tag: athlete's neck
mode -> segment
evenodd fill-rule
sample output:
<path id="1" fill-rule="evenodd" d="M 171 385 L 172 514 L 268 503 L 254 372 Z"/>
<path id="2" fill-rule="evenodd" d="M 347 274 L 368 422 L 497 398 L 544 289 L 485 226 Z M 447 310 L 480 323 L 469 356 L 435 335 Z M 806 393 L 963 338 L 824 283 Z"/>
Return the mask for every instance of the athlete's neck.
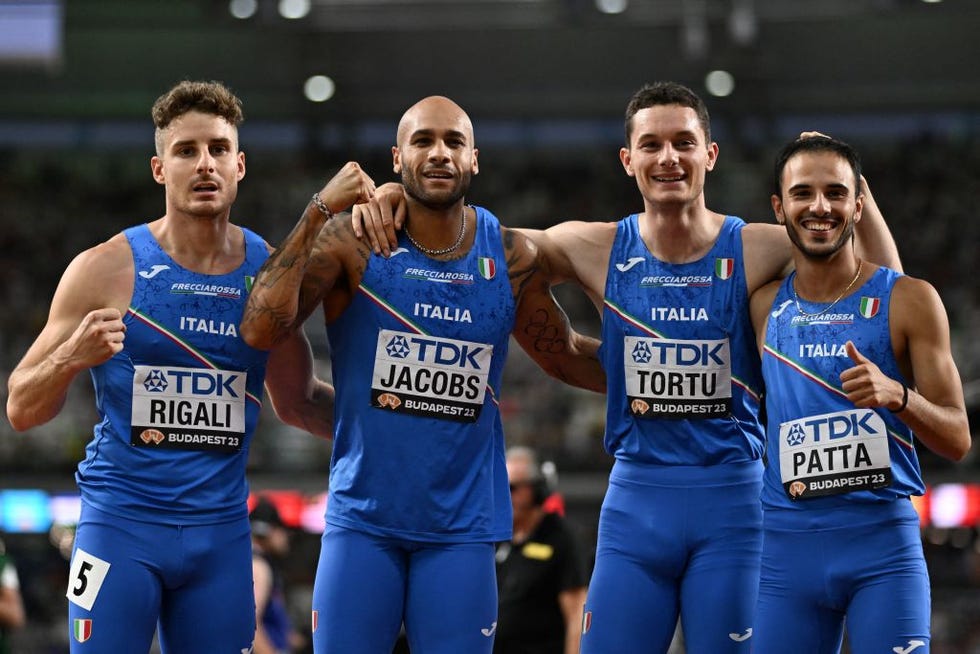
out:
<path id="1" fill-rule="evenodd" d="M 232 271 L 240 265 L 244 257 L 244 237 L 241 229 L 229 223 L 227 217 L 201 217 L 169 214 L 149 225 L 152 234 L 164 251 L 179 264 L 186 269 L 203 274 L 222 274 Z"/>
<path id="2" fill-rule="evenodd" d="M 700 259 L 709 251 L 718 238 L 725 216 L 711 211 L 702 206 L 668 207 L 648 205 L 646 210 L 639 218 L 639 227 L 641 236 L 651 254 L 660 260 L 670 263 L 686 263 Z"/>

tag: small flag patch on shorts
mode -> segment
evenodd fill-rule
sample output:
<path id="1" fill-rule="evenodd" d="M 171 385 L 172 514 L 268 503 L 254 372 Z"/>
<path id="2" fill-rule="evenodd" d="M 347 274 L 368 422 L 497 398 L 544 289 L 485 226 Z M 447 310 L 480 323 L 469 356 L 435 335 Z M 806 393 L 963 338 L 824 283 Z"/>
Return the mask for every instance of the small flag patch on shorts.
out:
<path id="1" fill-rule="evenodd" d="M 583 613 L 582 624 L 582 635 L 586 634 L 589 630 L 591 626 L 592 616 L 592 611 L 586 611 Z"/>
<path id="2" fill-rule="evenodd" d="M 89 640 L 92 634 L 92 619 L 74 619 L 73 624 L 73 636 L 75 640 L 81 643 Z"/>

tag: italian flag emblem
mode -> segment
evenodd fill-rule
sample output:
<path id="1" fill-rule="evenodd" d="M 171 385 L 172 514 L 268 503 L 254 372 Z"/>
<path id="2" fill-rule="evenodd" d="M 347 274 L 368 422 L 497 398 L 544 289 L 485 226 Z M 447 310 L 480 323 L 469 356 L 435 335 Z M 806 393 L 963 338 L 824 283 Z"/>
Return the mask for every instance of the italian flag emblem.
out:
<path id="1" fill-rule="evenodd" d="M 496 270 L 495 262 L 493 258 L 485 257 L 479 257 L 478 262 L 478 269 L 480 274 L 484 279 L 489 280 L 494 278 Z"/>
<path id="2" fill-rule="evenodd" d="M 716 258 L 715 263 L 715 275 L 722 280 L 726 280 L 730 278 L 734 271 L 734 258 Z"/>
<path id="3" fill-rule="evenodd" d="M 244 279 L 245 281 L 246 293 L 250 293 L 253 287 L 254 283 L 255 277 L 246 275 Z"/>
<path id="4" fill-rule="evenodd" d="M 583 635 L 587 633 L 591 629 L 592 615 L 592 611 L 584 611 L 582 619 L 582 626 L 581 631 Z"/>
<path id="5" fill-rule="evenodd" d="M 862 297 L 860 301 L 859 311 L 862 316 L 867 319 L 873 318 L 878 312 L 880 308 L 880 299 L 876 297 Z"/>
<path id="6" fill-rule="evenodd" d="M 318 625 L 318 610 L 312 610 L 311 619 L 311 629 L 312 633 L 316 632 Z"/>
<path id="7" fill-rule="evenodd" d="M 92 632 L 92 619 L 74 619 L 73 624 L 73 636 L 75 640 L 81 643 L 85 642 L 90 639 Z"/>

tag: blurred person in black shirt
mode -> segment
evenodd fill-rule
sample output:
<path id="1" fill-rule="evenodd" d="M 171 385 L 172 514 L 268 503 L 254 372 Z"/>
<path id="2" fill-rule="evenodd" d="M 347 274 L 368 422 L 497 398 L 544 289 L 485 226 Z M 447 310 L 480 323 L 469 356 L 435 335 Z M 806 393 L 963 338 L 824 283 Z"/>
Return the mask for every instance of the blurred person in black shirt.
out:
<path id="1" fill-rule="evenodd" d="M 582 609 L 586 597 L 587 577 L 575 536 L 562 516 L 545 508 L 546 501 L 553 492 L 533 450 L 525 447 L 513 447 L 508 450 L 506 459 L 513 509 L 513 540 L 497 545 L 496 564 L 499 602 L 497 629 L 494 654 L 579 654 Z"/>

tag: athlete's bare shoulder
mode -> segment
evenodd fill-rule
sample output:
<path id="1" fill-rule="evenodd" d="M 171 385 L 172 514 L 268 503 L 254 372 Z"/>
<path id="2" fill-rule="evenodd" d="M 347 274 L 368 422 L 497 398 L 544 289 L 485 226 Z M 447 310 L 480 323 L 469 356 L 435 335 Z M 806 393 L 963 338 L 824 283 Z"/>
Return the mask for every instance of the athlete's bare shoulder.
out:
<path id="1" fill-rule="evenodd" d="M 80 305 L 95 308 L 114 307 L 124 313 L 128 307 L 132 295 L 135 271 L 131 248 L 124 234 L 119 233 L 107 240 L 83 251 L 76 256 L 65 270 L 59 288 L 75 298 Z M 154 271 L 144 271 L 148 275 Z"/>

